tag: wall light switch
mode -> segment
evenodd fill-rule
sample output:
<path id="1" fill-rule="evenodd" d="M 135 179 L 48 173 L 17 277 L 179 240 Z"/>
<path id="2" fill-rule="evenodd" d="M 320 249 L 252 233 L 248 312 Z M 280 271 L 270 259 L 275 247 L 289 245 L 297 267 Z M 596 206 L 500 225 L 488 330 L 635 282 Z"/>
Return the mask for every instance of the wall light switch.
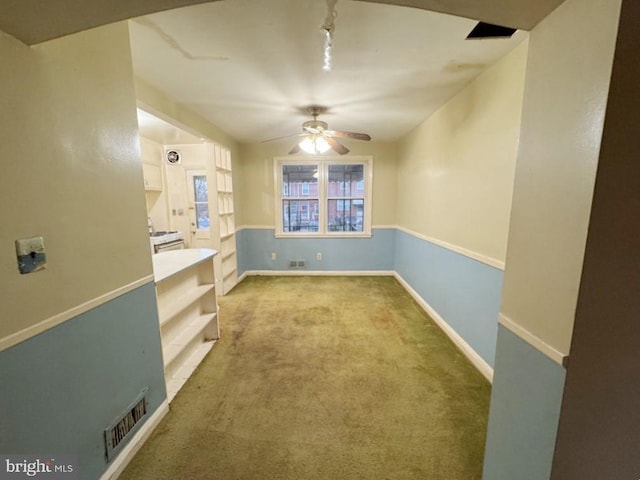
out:
<path id="1" fill-rule="evenodd" d="M 276 260 L 276 252 L 272 252 L 271 255 L 271 260 Z"/>
<path id="2" fill-rule="evenodd" d="M 16 240 L 15 244 L 19 270 L 21 274 L 31 273 L 45 268 L 46 264 L 46 258 L 43 237 L 34 237 L 30 238 Z"/>

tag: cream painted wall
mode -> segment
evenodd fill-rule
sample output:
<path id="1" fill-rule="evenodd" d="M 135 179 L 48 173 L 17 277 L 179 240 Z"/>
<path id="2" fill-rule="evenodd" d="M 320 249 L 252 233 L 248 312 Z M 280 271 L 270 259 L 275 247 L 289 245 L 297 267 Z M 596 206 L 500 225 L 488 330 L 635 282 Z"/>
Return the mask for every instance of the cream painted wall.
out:
<path id="1" fill-rule="evenodd" d="M 527 40 L 482 74 L 399 143 L 397 221 L 400 226 L 426 236 L 501 262 L 505 259 L 511 200 L 518 143 L 527 50 Z"/>
<path id="2" fill-rule="evenodd" d="M 163 172 L 163 191 L 145 191 L 146 203 L 148 215 L 152 220 L 153 227 L 157 231 L 164 231 L 169 230 L 169 219 L 167 203 L 167 196 L 165 175 Z M 141 156 L 142 162 L 160 166 L 161 170 L 163 169 L 163 164 L 164 146 L 146 138 L 140 137 Z"/>
<path id="3" fill-rule="evenodd" d="M 295 138 L 256 144 L 242 144 L 240 149 L 241 173 L 237 178 L 241 178 L 240 191 L 240 203 L 243 207 L 241 218 L 236 224 L 240 226 L 275 226 L 274 200 L 274 180 L 273 157 L 285 156 L 295 142 Z M 388 226 L 395 225 L 396 198 L 396 147 L 394 143 L 386 142 L 373 142 L 344 141 L 353 155 L 373 155 L 373 177 L 372 226 Z M 234 170 L 234 189 L 236 175 Z M 348 154 L 342 158 L 349 158 Z M 238 196 L 238 189 L 234 192 Z"/>
<path id="4" fill-rule="evenodd" d="M 120 23 L 69 36 L 29 48 L 7 35 L 0 33 L 0 56 L 3 60 L 0 82 L 3 115 L 0 119 L 0 138 L 3 148 L 0 213 L 2 224 L 0 231 L 0 303 L 2 307 L 1 340 L 47 319 L 149 275 L 152 271 L 145 217 L 145 206 L 127 25 Z M 39 235 L 44 237 L 47 256 L 47 269 L 22 276 L 18 270 L 14 245 L 14 240 Z"/>
<path id="5" fill-rule="evenodd" d="M 568 0 L 531 32 L 523 113 L 523 130 L 518 158 L 503 292 L 502 313 L 514 323 L 563 355 L 569 352 L 602 131 L 612 65 L 621 0 Z"/>
<path id="6" fill-rule="evenodd" d="M 241 169 L 239 165 L 239 147 L 236 141 L 215 125 L 209 122 L 185 106 L 175 102 L 171 97 L 136 76 L 135 81 L 136 98 L 141 107 L 146 111 L 188 132 L 205 138 L 228 148 L 231 153 L 231 158 L 233 174 L 233 185 L 234 193 L 239 193 L 243 186 L 239 180 Z M 241 195 L 234 195 L 234 209 L 237 219 L 242 216 Z"/>

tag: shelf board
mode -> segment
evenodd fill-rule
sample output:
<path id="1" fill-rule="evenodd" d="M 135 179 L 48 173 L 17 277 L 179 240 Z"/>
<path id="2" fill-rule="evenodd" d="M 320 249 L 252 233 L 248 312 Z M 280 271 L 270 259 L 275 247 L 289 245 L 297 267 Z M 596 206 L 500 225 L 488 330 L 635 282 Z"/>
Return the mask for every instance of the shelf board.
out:
<path id="1" fill-rule="evenodd" d="M 202 315 L 193 320 L 189 325 L 184 328 L 179 335 L 168 344 L 163 346 L 164 360 L 164 365 L 165 371 L 169 365 L 171 365 L 190 344 L 200 336 L 203 343 L 205 340 L 203 333 L 207 326 L 213 321 L 214 321 L 217 315 L 216 313 L 212 313 Z"/>
<path id="2" fill-rule="evenodd" d="M 161 327 L 199 299 L 215 288 L 214 284 L 208 284 L 193 288 L 184 294 L 177 297 L 168 305 L 159 312 L 159 321 Z"/>
<path id="3" fill-rule="evenodd" d="M 183 364 L 166 382 L 167 388 L 167 393 L 168 401 L 171 402 L 175 396 L 215 344 L 215 340 L 210 341 L 206 341 L 193 350 L 193 351 L 186 359 Z"/>
<path id="4" fill-rule="evenodd" d="M 233 269 L 226 273 L 223 273 L 223 280 L 224 280 L 230 277 L 233 273 L 237 271 L 236 267 L 235 269 L 234 267 Z"/>
<path id="5" fill-rule="evenodd" d="M 157 284 L 179 273 L 199 264 L 210 260 L 217 254 L 217 250 L 202 248 L 195 249 L 187 249 L 168 251 L 159 253 L 152 256 L 154 279 Z"/>
<path id="6" fill-rule="evenodd" d="M 235 249 L 222 255 L 222 259 L 223 261 L 228 259 L 236 253 L 236 251 Z"/>

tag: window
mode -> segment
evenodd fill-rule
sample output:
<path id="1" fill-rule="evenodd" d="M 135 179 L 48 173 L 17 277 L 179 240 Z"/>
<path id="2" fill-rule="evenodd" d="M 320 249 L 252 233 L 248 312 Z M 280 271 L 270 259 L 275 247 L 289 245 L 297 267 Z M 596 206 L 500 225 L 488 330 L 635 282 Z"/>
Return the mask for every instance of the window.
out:
<path id="1" fill-rule="evenodd" d="M 370 236 L 372 168 L 372 157 L 354 156 L 347 159 L 339 157 L 311 157 L 307 159 L 276 158 L 274 162 L 275 168 L 277 226 L 276 236 Z"/>
<path id="2" fill-rule="evenodd" d="M 209 229 L 210 225 L 208 199 L 208 190 L 207 179 L 205 175 L 193 175 L 193 181 L 194 203 L 196 218 L 196 229 Z"/>
<path id="3" fill-rule="evenodd" d="M 318 232 L 319 225 L 317 215 L 310 216 L 309 211 L 319 212 L 318 181 L 317 175 L 318 169 L 318 164 L 295 165 L 282 165 L 280 172 L 281 180 L 278 184 L 282 186 L 278 196 L 282 203 L 278 208 L 281 213 L 281 226 L 279 231 L 284 233 L 299 232 Z"/>

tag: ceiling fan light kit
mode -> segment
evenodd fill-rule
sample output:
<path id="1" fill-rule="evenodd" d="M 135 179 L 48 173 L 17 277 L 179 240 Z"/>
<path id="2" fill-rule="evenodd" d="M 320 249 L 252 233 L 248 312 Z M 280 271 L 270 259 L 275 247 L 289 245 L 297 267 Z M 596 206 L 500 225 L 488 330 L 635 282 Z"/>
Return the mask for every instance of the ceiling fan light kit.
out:
<path id="1" fill-rule="evenodd" d="M 313 116 L 313 120 L 305 121 L 302 125 L 303 134 L 299 134 L 304 137 L 301 141 L 292 148 L 289 154 L 299 154 L 301 150 L 306 153 L 315 155 L 325 153 L 332 149 L 338 154 L 343 155 L 349 152 L 349 149 L 341 143 L 337 141 L 334 137 L 343 138 L 348 138 L 358 140 L 369 141 L 371 138 L 368 134 L 342 131 L 337 131 L 329 130 L 326 122 L 318 120 L 317 116 L 327 111 L 327 107 L 315 106 L 309 106 L 306 110 Z"/>
<path id="2" fill-rule="evenodd" d="M 327 108 L 321 106 L 313 105 L 305 108 L 306 111 L 313 116 L 313 120 L 303 122 L 302 127 L 302 133 L 289 135 L 283 137 L 279 137 L 263 141 L 268 142 L 288 138 L 294 136 L 303 137 L 288 153 L 292 155 L 302 152 L 314 155 L 322 154 L 327 152 L 332 149 L 341 156 L 351 151 L 344 145 L 335 139 L 338 138 L 345 138 L 353 140 L 370 141 L 371 139 L 369 134 L 335 130 L 329 130 L 326 122 L 318 120 L 316 116 L 327 112 Z"/>
<path id="3" fill-rule="evenodd" d="M 328 152 L 331 148 L 328 142 L 321 136 L 312 136 L 304 138 L 299 144 L 299 147 L 305 152 L 311 154 L 320 154 Z"/>

